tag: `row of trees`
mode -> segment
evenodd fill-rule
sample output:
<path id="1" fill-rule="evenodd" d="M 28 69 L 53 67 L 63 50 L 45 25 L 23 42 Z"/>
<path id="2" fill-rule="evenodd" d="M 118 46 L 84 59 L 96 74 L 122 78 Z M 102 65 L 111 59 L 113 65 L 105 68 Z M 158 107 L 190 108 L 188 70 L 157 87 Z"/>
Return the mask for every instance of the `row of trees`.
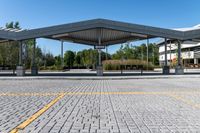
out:
<path id="1" fill-rule="evenodd" d="M 13 41 L 11 42 L 1 43 L 0 46 L 0 65 L 3 66 L 10 66 L 14 68 L 18 65 L 19 59 L 19 46 L 18 42 Z M 38 66 L 42 66 L 46 67 L 47 66 L 51 66 L 55 65 L 55 58 L 52 53 L 48 52 L 45 51 L 47 50 L 42 50 L 40 47 L 36 47 L 35 51 L 36 59 L 35 57 Z M 30 68 L 32 65 L 32 58 L 33 50 L 34 40 L 30 39 L 25 41 L 23 47 L 23 65 L 24 63 L 26 68 Z M 17 29 L 21 29 L 19 22 L 11 22 L 6 24 L 6 28 Z"/>
<path id="2" fill-rule="evenodd" d="M 96 64 L 97 66 L 98 55 L 98 51 L 96 50 L 90 49 L 86 49 L 78 52 L 71 51 L 69 50 L 64 53 L 64 66 L 66 66 L 70 68 L 74 67 L 79 68 L 83 67 L 90 68 L 95 68 Z M 101 56 L 102 56 L 102 60 L 111 59 L 111 55 L 102 51 Z M 61 56 L 60 55 L 55 57 L 56 66 L 58 66 L 58 67 L 62 65 L 61 58 Z"/>
<path id="3" fill-rule="evenodd" d="M 70 50 L 65 52 L 64 55 L 64 66 L 70 68 L 74 67 L 79 68 L 83 67 L 88 68 L 93 68 L 97 65 L 98 57 L 98 51 L 93 49 L 86 49 L 88 50 L 83 50 L 78 52 L 70 51 Z M 133 46 L 129 43 L 121 45 L 120 49 L 113 54 L 109 54 L 102 51 L 101 56 L 102 54 L 102 61 L 106 60 L 126 60 L 135 59 L 139 60 L 146 61 L 147 55 L 147 48 L 146 44 L 143 44 L 139 46 Z M 17 42 L 8 42 L 4 43 L 0 43 L 0 64 L 3 65 L 15 66 L 18 64 L 19 56 L 19 46 Z M 36 55 L 35 53 L 37 66 L 38 66 L 45 69 L 48 67 L 52 67 L 55 69 L 62 69 L 61 55 L 55 56 L 50 52 L 46 52 L 46 50 L 42 50 L 40 47 L 36 47 Z M 27 40 L 23 48 L 24 50 L 23 60 L 26 67 L 26 68 L 30 68 L 32 65 L 32 55 L 33 51 L 34 40 Z M 148 47 L 149 58 L 149 62 L 151 62 L 155 65 L 159 65 L 158 58 L 158 47 L 154 44 L 149 44 Z M 10 28 L 21 29 L 21 28 L 18 22 L 12 22 L 6 24 L 6 28 Z"/>
<path id="4" fill-rule="evenodd" d="M 128 43 L 127 44 L 121 45 L 120 49 L 115 53 L 112 55 L 112 59 L 119 59 L 117 60 L 123 59 L 127 60 L 128 59 L 136 59 L 144 61 L 147 61 L 147 47 L 148 49 L 148 61 L 153 63 L 153 65 L 159 65 L 159 52 L 158 52 L 159 50 L 156 44 L 152 43 L 151 42 L 148 46 L 148 48 L 146 44 L 142 44 L 138 46 L 133 46 L 132 44 Z"/>
<path id="5" fill-rule="evenodd" d="M 125 45 L 121 45 L 120 49 L 115 53 L 111 55 L 107 53 L 103 52 L 102 53 L 102 61 L 106 60 L 106 56 L 107 58 L 107 60 L 129 60 L 134 59 L 136 60 L 147 61 L 147 48 L 146 44 L 143 44 L 139 46 L 133 46 L 130 44 L 123 44 Z M 64 58 L 65 66 L 71 67 L 75 66 L 80 67 L 78 66 L 94 67 L 96 66 L 98 58 L 98 54 L 97 50 L 89 49 L 90 50 L 85 50 L 77 52 L 78 53 L 71 51 L 66 51 L 64 55 Z M 148 45 L 148 61 L 152 63 L 154 65 L 159 65 L 158 52 L 158 48 L 155 43 L 154 45 L 152 43 Z"/>

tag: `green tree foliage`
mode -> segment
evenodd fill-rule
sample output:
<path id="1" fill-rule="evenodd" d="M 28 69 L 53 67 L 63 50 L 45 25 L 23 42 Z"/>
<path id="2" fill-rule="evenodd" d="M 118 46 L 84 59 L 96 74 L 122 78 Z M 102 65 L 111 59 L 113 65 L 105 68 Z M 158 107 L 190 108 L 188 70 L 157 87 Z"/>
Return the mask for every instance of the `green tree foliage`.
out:
<path id="1" fill-rule="evenodd" d="M 69 68 L 73 67 L 75 59 L 75 53 L 74 52 L 69 50 L 70 51 L 66 51 L 64 55 L 64 59 L 65 65 L 69 67 Z"/>
<path id="2" fill-rule="evenodd" d="M 0 46 L 0 64 L 4 66 L 7 65 L 15 67 L 16 64 L 17 66 L 18 62 L 18 43 L 13 41 L 14 42 L 9 42 L 1 43 Z M 6 28 L 15 29 L 21 29 L 19 23 L 20 22 L 11 22 L 6 24 Z"/>
<path id="3" fill-rule="evenodd" d="M 14 69 L 17 64 L 18 66 L 19 56 L 19 43 L 14 41 L 10 41 L 12 42 L 8 42 L 2 43 L 0 45 L 0 65 L 6 65 L 13 66 Z M 56 64 L 55 63 L 55 60 L 53 55 L 50 53 L 45 54 L 41 49 L 40 47 L 36 47 L 35 52 L 35 62 L 37 66 L 47 65 L 47 66 Z M 28 40 L 23 41 L 24 45 L 23 47 L 25 48 L 23 62 L 24 66 L 29 69 L 33 64 L 32 63 L 33 48 L 34 44 L 34 40 L 32 39 Z M 19 22 L 9 22 L 11 23 L 6 23 L 6 28 L 15 29 L 21 29 Z"/>
<path id="4" fill-rule="evenodd" d="M 44 63 L 46 63 L 45 66 L 51 66 L 55 65 L 55 59 L 53 55 L 53 53 L 52 55 L 49 51 L 45 56 L 44 54 L 45 58 L 44 56 L 46 62 Z"/>
<path id="5" fill-rule="evenodd" d="M 42 66 L 44 63 L 43 57 L 43 53 L 40 47 L 37 46 L 35 50 L 35 59 L 37 66 Z"/>
<path id="6" fill-rule="evenodd" d="M 127 60 L 128 59 L 134 59 L 145 60 L 146 62 L 147 56 L 147 48 L 146 44 L 142 44 L 137 46 L 131 46 L 131 44 L 127 44 L 129 43 L 122 45 L 121 45 L 120 49 L 115 53 L 112 55 L 112 59 L 119 60 L 123 59 Z M 150 43 L 148 46 L 149 58 L 149 62 L 151 62 L 155 65 L 158 65 L 159 63 L 159 57 L 158 46 L 157 48 L 156 44 Z"/>
<path id="7" fill-rule="evenodd" d="M 81 53 L 79 52 L 78 52 L 75 57 L 75 64 L 79 67 L 81 65 L 82 65 L 81 57 Z"/>
<path id="8" fill-rule="evenodd" d="M 57 67 L 61 67 L 61 56 L 59 55 L 60 56 L 55 56 L 55 64 Z"/>

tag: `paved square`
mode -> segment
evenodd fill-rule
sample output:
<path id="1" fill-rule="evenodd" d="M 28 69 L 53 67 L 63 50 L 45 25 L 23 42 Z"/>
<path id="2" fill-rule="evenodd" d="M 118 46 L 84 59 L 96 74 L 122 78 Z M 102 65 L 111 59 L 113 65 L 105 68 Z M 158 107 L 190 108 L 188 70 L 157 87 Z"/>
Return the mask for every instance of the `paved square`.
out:
<path id="1" fill-rule="evenodd" d="M 38 133 L 36 132 L 45 133 L 49 132 L 56 133 L 58 132 L 63 133 L 71 132 L 69 133 L 129 133 L 136 132 L 140 133 L 181 132 L 200 132 L 200 83 L 198 78 L 167 78 L 163 79 L 137 79 L 115 80 L 79 80 L 53 79 L 15 80 L 0 80 L 0 132 L 4 133 L 9 132 Z"/>

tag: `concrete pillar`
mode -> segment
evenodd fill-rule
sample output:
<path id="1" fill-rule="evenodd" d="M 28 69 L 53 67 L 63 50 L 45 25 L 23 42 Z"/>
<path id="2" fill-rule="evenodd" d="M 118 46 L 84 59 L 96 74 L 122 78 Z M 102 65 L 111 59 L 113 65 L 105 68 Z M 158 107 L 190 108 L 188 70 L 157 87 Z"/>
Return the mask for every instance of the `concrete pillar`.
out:
<path id="1" fill-rule="evenodd" d="M 167 52 L 167 39 L 165 37 L 165 44 L 164 42 L 165 52 L 165 63 L 163 69 L 163 74 L 169 74 L 170 72 L 170 70 L 168 65 Z"/>
<path id="2" fill-rule="evenodd" d="M 182 42 L 178 41 L 178 61 L 177 65 L 175 69 L 175 74 L 179 75 L 180 74 L 184 74 L 184 70 L 181 64 L 181 43 Z"/>
<path id="3" fill-rule="evenodd" d="M 33 42 L 33 46 L 32 57 L 32 61 L 31 74 L 34 75 L 38 75 L 38 70 L 37 66 L 35 62 L 35 55 L 36 43 L 36 39 L 34 39 Z"/>
<path id="4" fill-rule="evenodd" d="M 22 57 L 23 51 L 22 50 L 23 42 L 21 41 L 19 41 L 19 63 L 16 69 L 17 76 L 24 76 L 25 74 L 25 70 L 23 64 Z"/>
<path id="5" fill-rule="evenodd" d="M 63 51 L 63 47 L 64 41 L 61 41 L 61 66 L 64 67 L 64 60 Z"/>

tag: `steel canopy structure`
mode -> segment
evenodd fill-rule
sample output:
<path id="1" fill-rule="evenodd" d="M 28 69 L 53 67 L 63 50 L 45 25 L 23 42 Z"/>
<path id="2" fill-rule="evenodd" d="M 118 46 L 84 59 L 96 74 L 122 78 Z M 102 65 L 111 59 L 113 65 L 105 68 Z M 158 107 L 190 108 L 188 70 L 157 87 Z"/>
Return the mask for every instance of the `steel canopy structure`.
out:
<path id="1" fill-rule="evenodd" d="M 95 19 L 91 20 L 78 22 L 60 25 L 42 28 L 27 30 L 6 29 L 0 28 L 0 42 L 11 41 L 17 41 L 22 43 L 24 40 L 41 38 L 54 39 L 54 40 L 67 41 L 94 46 L 105 46 L 117 44 L 122 43 L 129 41 L 134 41 L 143 40 L 151 38 L 155 38 L 159 37 L 164 38 L 167 42 L 167 39 L 177 40 L 178 44 L 185 40 L 200 40 L 200 29 L 196 29 L 188 31 L 183 31 L 168 29 L 149 26 L 135 24 L 116 21 L 109 20 L 105 19 Z M 181 51 L 179 50 L 179 66 L 180 64 L 180 57 Z M 181 43 L 179 47 L 181 47 Z M 99 60 L 100 63 L 100 57 Z M 63 42 L 62 45 L 63 47 Z"/>
<path id="2" fill-rule="evenodd" d="M 181 40 L 200 39 L 200 29 L 197 29 L 189 31 L 183 31 L 168 29 L 149 26 L 135 24 L 116 21 L 109 20 L 105 19 L 95 19 L 93 20 L 83 21 L 79 22 L 60 25 L 48 27 L 29 30 L 20 30 L 4 29 L 0 28 L 0 40 L 12 40 L 17 41 L 38 38 L 46 38 L 58 40 L 62 40 L 71 41 L 71 42 L 84 44 L 91 45 L 99 45 L 99 37 L 101 37 L 101 44 L 104 45 L 109 45 L 123 43 L 128 41 L 141 40 L 149 38 L 154 38 L 158 37 L 165 38 Z"/>
<path id="3" fill-rule="evenodd" d="M 36 38 L 47 38 L 59 40 L 62 39 L 70 41 L 77 43 L 92 45 L 98 45 L 98 40 L 101 35 L 102 45 L 109 45 L 113 44 L 122 43 L 131 40 L 140 40 L 148 38 L 160 37 L 167 38 L 182 40 L 184 40 L 184 32 L 168 29 L 154 27 L 135 24 L 121 22 L 103 19 L 93 19 L 95 20 L 82 21 L 80 22 L 61 25 L 42 28 L 37 29 L 17 31 L 17 32 L 10 30 L 5 30 L 0 29 L 0 38 L 5 39 L 18 41 Z"/>

